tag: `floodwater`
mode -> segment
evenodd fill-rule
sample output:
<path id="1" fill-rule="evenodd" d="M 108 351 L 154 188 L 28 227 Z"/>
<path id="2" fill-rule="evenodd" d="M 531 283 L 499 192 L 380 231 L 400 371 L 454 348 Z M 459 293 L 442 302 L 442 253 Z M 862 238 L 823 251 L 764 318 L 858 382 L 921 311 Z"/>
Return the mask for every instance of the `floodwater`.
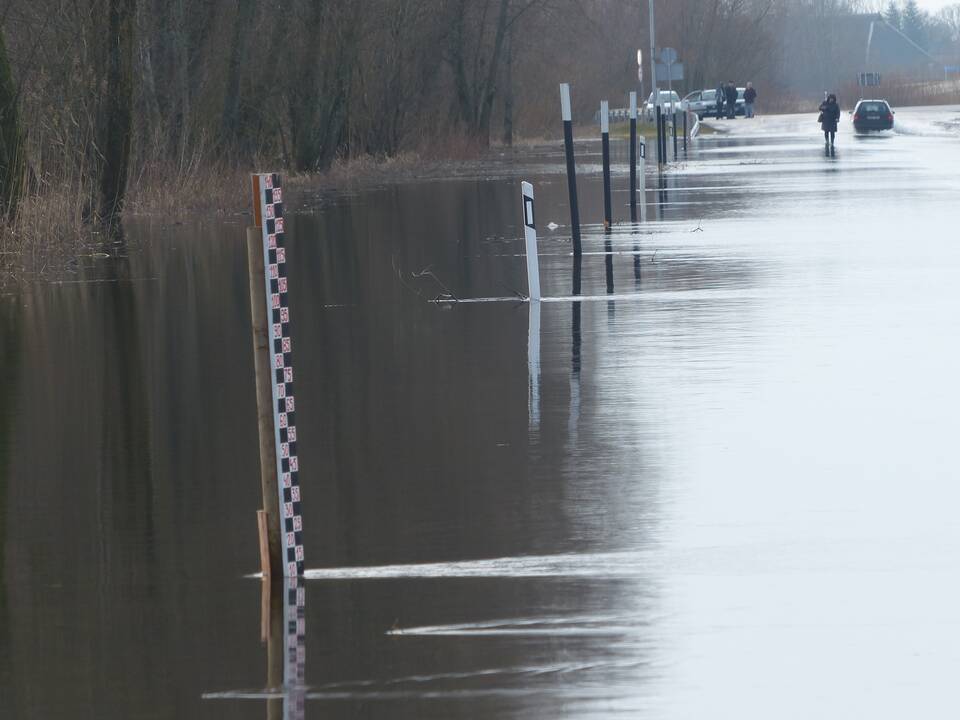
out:
<path id="1" fill-rule="evenodd" d="M 555 302 L 432 303 L 441 294 L 470 299 L 510 297 L 525 288 L 519 176 L 409 183 L 342 196 L 322 206 L 297 208 L 287 224 L 308 578 L 273 602 L 299 600 L 303 641 L 278 654 L 279 624 L 262 644 L 255 513 L 260 504 L 243 220 L 129 225 L 126 257 L 82 260 L 80 271 L 0 300 L 0 717 L 7 718 L 273 718 L 944 717 L 956 710 L 953 681 L 960 671 L 960 476 L 955 458 L 960 304 L 956 201 L 960 190 L 960 108 L 899 111 L 897 132 L 857 139 L 843 126 L 835 157 L 825 156 L 813 115 L 734 121 L 728 134 L 703 137 L 661 183 L 650 173 L 642 224 L 629 223 L 624 144 L 615 142 L 615 228 L 604 236 L 598 144 L 583 145 L 579 159 L 585 253 L 578 272 L 571 257 L 561 149 L 541 148 L 533 161 L 544 290 Z"/>

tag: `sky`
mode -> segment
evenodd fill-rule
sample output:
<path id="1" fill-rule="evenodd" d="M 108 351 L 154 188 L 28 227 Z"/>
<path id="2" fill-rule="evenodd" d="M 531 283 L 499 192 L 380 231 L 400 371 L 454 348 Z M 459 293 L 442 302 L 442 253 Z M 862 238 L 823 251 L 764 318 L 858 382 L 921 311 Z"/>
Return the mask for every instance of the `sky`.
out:
<path id="1" fill-rule="evenodd" d="M 935 12 L 944 7 L 951 4 L 955 4 L 959 0 L 917 0 L 918 4 L 921 8 L 930 12 Z"/>

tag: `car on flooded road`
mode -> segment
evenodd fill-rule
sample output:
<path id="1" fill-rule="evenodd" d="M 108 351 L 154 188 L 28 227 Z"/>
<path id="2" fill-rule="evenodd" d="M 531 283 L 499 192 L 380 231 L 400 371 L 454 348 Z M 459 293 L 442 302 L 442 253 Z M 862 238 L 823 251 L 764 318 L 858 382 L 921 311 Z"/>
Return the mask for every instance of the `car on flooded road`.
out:
<path id="1" fill-rule="evenodd" d="M 874 99 L 860 99 L 852 113 L 852 120 L 855 132 L 862 134 L 890 130 L 894 127 L 894 112 L 886 100 Z"/>
<path id="2" fill-rule="evenodd" d="M 684 97 L 683 101 L 691 112 L 696 113 L 701 120 L 708 116 L 716 114 L 716 90 L 699 90 L 690 93 Z"/>
<path id="3" fill-rule="evenodd" d="M 692 92 L 685 96 L 683 101 L 690 111 L 696 113 L 701 120 L 710 118 L 716 116 L 716 90 L 705 89 Z M 737 88 L 738 94 L 735 110 L 735 114 L 739 116 L 745 116 L 745 100 L 744 98 L 745 88 Z"/>
<path id="4" fill-rule="evenodd" d="M 669 91 L 661 90 L 658 95 L 659 99 L 658 103 L 654 103 L 654 94 L 650 93 L 649 97 L 643 107 L 643 113 L 645 118 L 649 121 L 653 121 L 656 116 L 656 106 L 659 105 L 665 114 L 670 114 L 675 111 L 679 112 L 682 108 L 679 96 L 676 91 Z"/>

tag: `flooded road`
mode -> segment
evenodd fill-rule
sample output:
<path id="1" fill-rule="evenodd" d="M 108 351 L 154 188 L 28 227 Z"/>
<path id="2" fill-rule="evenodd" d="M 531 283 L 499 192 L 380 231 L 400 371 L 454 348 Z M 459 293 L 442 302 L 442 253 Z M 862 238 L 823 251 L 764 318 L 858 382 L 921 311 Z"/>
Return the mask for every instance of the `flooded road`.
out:
<path id="1" fill-rule="evenodd" d="M 262 642 L 255 513 L 260 503 L 243 221 L 129 225 L 130 254 L 67 280 L 0 297 L 0 714 L 5 718 L 592 718 L 938 716 L 956 703 L 948 689 L 960 668 L 960 528 L 955 457 L 960 250 L 956 241 L 960 108 L 899 111 L 895 134 L 857 139 L 843 126 L 835 157 L 825 157 L 814 115 L 736 120 L 730 133 L 703 137 L 662 182 L 649 174 L 644 223 L 629 224 L 626 148 L 616 144 L 614 232 L 603 235 L 599 142 L 578 156 L 585 253 L 579 269 L 572 261 L 561 147 L 538 151 L 536 185 L 543 295 L 583 301 L 430 303 L 446 291 L 464 299 L 501 298 L 525 289 L 518 177 L 412 183 L 356 193 L 293 215 L 287 222 L 308 575 L 300 589 L 306 635 L 298 660 L 303 685 L 276 689 Z"/>

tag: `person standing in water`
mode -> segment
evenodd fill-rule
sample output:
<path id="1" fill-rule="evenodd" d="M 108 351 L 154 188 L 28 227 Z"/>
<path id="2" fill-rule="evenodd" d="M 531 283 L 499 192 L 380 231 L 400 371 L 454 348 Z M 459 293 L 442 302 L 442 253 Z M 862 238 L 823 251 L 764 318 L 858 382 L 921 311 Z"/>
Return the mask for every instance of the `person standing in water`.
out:
<path id="1" fill-rule="evenodd" d="M 831 93 L 827 98 L 820 106 L 820 114 L 819 119 L 824 135 L 826 149 L 830 150 L 834 148 L 836 134 L 841 113 L 836 95 Z"/>
<path id="2" fill-rule="evenodd" d="M 716 119 L 722 119 L 724 111 L 723 109 L 725 97 L 725 88 L 724 83 L 721 82 L 718 86 L 715 92 L 715 99 Z"/>

